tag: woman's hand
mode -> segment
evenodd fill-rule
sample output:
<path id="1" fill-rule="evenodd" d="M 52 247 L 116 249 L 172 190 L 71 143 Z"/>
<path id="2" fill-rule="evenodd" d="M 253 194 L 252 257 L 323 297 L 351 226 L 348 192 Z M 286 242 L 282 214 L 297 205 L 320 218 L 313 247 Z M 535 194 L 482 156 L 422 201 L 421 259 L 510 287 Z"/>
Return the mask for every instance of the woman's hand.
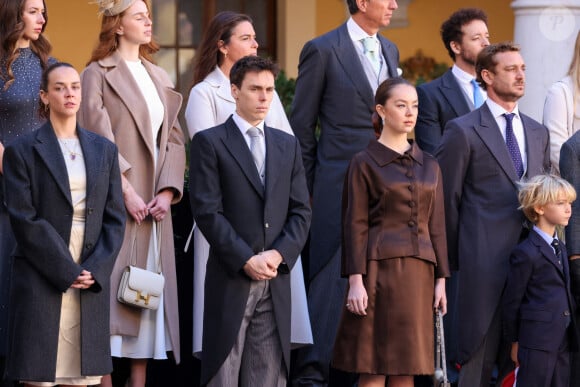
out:
<path id="1" fill-rule="evenodd" d="M 362 279 L 362 274 L 354 274 L 349 276 L 349 289 L 347 299 L 346 307 L 351 313 L 363 316 L 367 316 L 366 310 L 368 306 L 368 299 L 367 292 L 364 286 Z"/>
<path id="2" fill-rule="evenodd" d="M 124 186 L 123 194 L 125 206 L 128 212 L 138 225 L 148 216 L 149 210 L 146 204 L 140 196 L 136 193 L 131 184 L 127 182 Z"/>
<path id="3" fill-rule="evenodd" d="M 445 278 L 438 278 L 435 283 L 434 296 L 434 309 L 440 309 L 442 315 L 445 315 L 447 312 L 447 303 L 445 287 Z"/>
<path id="4" fill-rule="evenodd" d="M 70 288 L 83 289 L 87 289 L 91 287 L 95 282 L 93 277 L 91 273 L 88 271 L 83 269 L 81 273 L 73 283 Z"/>
<path id="5" fill-rule="evenodd" d="M 147 205 L 149 212 L 153 218 L 157 221 L 162 221 L 170 209 L 170 206 L 174 196 L 173 190 L 169 189 L 165 189 L 156 195 Z"/>

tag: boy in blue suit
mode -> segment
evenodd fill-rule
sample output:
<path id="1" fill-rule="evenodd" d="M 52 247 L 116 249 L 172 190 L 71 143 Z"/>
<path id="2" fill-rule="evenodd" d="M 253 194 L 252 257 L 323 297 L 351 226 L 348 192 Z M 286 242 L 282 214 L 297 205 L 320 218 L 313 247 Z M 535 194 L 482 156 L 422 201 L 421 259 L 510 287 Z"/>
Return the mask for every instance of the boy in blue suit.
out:
<path id="1" fill-rule="evenodd" d="M 512 343 L 511 358 L 519 368 L 516 385 L 524 387 L 565 387 L 569 386 L 570 370 L 570 351 L 576 349 L 577 345 L 573 317 L 574 304 L 570 291 L 570 280 L 568 262 L 565 246 L 556 236 L 556 226 L 567 226 L 571 213 L 571 204 L 576 198 L 576 192 L 568 182 L 554 175 L 539 175 L 522 184 L 518 195 L 520 206 L 526 216 L 534 225 L 527 238 L 515 248 L 510 258 L 510 268 L 502 302 L 504 326 L 504 334 L 507 341 Z"/>

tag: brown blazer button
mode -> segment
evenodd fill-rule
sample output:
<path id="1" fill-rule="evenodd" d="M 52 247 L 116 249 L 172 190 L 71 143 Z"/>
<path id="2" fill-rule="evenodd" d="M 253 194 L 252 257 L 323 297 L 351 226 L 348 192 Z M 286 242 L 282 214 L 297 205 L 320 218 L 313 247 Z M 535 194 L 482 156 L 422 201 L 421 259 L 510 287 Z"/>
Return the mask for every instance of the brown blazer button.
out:
<path id="1" fill-rule="evenodd" d="M 411 220 L 411 221 L 408 222 L 408 226 L 410 227 L 414 227 L 416 223 L 415 222 Z"/>

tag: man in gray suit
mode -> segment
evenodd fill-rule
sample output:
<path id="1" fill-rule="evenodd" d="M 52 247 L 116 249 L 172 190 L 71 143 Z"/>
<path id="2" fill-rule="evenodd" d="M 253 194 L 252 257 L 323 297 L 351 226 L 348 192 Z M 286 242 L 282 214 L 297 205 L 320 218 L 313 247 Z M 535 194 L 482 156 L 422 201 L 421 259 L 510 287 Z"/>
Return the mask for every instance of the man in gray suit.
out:
<path id="1" fill-rule="evenodd" d="M 488 99 L 479 109 L 451 121 L 446 125 L 441 144 L 435 153 L 440 164 L 443 176 L 449 258 L 450 264 L 459 269 L 458 297 L 458 361 L 461 365 L 459 380 L 459 387 L 488 387 L 495 364 L 506 358 L 507 347 L 501 345 L 501 323 L 499 309 L 501 295 L 507 276 L 510 253 L 525 233 L 523 214 L 518 209 L 517 182 L 550 170 L 548 132 L 545 127 L 519 111 L 517 101 L 524 95 L 525 77 L 525 64 L 517 46 L 510 43 L 492 44 L 482 50 L 476 62 L 477 81 L 487 91 Z M 504 364 L 498 364 L 501 378 Z"/>
<path id="2" fill-rule="evenodd" d="M 468 113 L 481 105 L 486 98 L 485 90 L 481 89 L 475 81 L 475 64 L 477 56 L 483 48 L 489 45 L 489 35 L 487 25 L 487 16 L 482 10 L 475 8 L 465 8 L 455 12 L 441 25 L 441 36 L 444 44 L 450 56 L 454 62 L 453 66 L 440 77 L 428 83 L 420 85 L 417 89 L 419 100 L 419 112 L 415 132 L 415 137 L 418 145 L 426 152 L 433 153 L 441 141 L 445 124 L 450 120 Z"/>
<path id="3" fill-rule="evenodd" d="M 378 34 L 380 29 L 387 26 L 397 6 L 396 0 L 346 0 L 352 17 L 343 25 L 306 43 L 301 53 L 295 95 L 290 123 L 301 145 L 308 186 L 313 203 L 313 217 L 310 238 L 309 262 L 306 266 L 309 283 L 308 301 L 315 345 L 298 350 L 294 367 L 295 385 L 323 385 L 328 383 L 330 360 L 336 331 L 343 305 L 346 281 L 340 277 L 341 211 L 342 186 L 348 164 L 352 156 L 365 148 L 370 140 L 375 138 L 371 118 L 374 108 L 374 93 L 379 84 L 388 77 L 396 77 L 399 55 L 396 45 Z M 316 137 L 317 122 L 320 124 L 320 139 Z"/>
<path id="4" fill-rule="evenodd" d="M 267 59 L 251 56 L 238 60 L 231 69 L 232 95 L 236 101 L 236 111 L 224 124 L 200 132 L 192 138 L 190 164 L 190 194 L 195 220 L 210 244 L 210 251 L 206 274 L 201 384 L 211 387 L 232 386 L 272 386 L 285 387 L 290 367 L 290 271 L 306 241 L 311 214 L 299 143 L 293 136 L 265 125 L 264 120 L 274 93 L 275 65 Z"/>

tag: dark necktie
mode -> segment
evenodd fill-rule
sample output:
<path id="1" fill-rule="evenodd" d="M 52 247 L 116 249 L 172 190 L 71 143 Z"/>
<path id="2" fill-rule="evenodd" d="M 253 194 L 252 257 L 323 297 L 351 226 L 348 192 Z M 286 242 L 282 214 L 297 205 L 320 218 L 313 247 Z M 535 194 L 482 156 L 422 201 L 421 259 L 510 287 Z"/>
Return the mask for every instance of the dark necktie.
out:
<path id="1" fill-rule="evenodd" d="M 506 145 L 509 152 L 517 174 L 518 178 L 522 177 L 524 173 L 524 168 L 519 146 L 516 138 L 514 134 L 513 129 L 512 121 L 515 114 L 513 113 L 507 113 L 503 114 L 506 120 Z"/>
<path id="2" fill-rule="evenodd" d="M 558 264 L 561 266 L 562 266 L 562 255 L 561 248 L 559 242 L 560 241 L 556 238 L 554 238 L 551 244 L 555 251 L 555 256 L 556 254 Z"/>

